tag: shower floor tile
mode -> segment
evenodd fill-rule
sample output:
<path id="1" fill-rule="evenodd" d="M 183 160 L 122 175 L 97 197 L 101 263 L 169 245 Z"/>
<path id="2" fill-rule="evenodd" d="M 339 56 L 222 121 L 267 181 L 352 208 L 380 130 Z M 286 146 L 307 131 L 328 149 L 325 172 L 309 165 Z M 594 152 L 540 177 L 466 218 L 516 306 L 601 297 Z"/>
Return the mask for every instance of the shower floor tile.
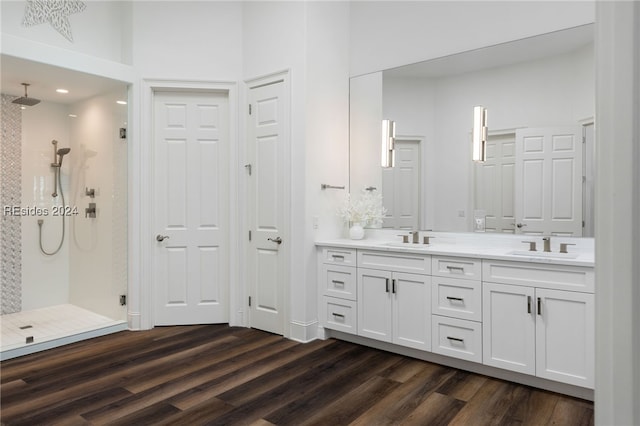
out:
<path id="1" fill-rule="evenodd" d="M 113 320 L 85 309 L 69 304 L 64 304 L 0 316 L 1 329 L 0 342 L 0 350 L 3 351 L 29 345 L 33 343 L 40 343 L 108 326 L 123 322 Z"/>

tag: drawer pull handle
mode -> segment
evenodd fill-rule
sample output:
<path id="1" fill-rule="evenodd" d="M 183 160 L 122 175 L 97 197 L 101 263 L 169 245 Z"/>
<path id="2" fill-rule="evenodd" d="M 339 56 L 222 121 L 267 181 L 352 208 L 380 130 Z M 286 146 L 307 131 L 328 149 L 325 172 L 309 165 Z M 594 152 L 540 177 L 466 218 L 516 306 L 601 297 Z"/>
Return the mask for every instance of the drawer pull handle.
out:
<path id="1" fill-rule="evenodd" d="M 464 300 L 463 298 L 447 296 L 446 299 L 451 300 L 449 301 L 454 301 L 463 302 Z"/>
<path id="2" fill-rule="evenodd" d="M 344 255 L 338 255 L 334 254 L 333 256 L 332 254 L 332 258 L 335 260 L 338 260 L 339 259 L 343 261 L 344 261 L 345 257 Z"/>
<path id="3" fill-rule="evenodd" d="M 464 267 L 458 266 L 453 266 L 449 265 L 445 267 L 451 272 L 456 271 L 462 273 L 464 273 Z"/>
<path id="4" fill-rule="evenodd" d="M 448 336 L 447 337 L 448 340 L 462 343 L 464 342 L 464 339 Z"/>
<path id="5" fill-rule="evenodd" d="M 332 283 L 335 285 L 344 286 L 346 282 L 337 280 L 332 280 Z"/>
<path id="6" fill-rule="evenodd" d="M 539 296 L 537 299 L 537 313 L 538 315 L 542 315 L 541 308 L 541 299 Z"/>
<path id="7" fill-rule="evenodd" d="M 386 278 L 385 290 L 388 294 L 389 292 L 389 280 L 390 279 Z"/>
<path id="8" fill-rule="evenodd" d="M 531 310 L 532 306 L 531 304 L 532 300 L 531 296 L 527 296 L 527 313 L 530 314 L 531 314 Z"/>
<path id="9" fill-rule="evenodd" d="M 332 313 L 333 316 L 337 318 L 343 319 L 346 317 L 342 314 L 334 313 Z"/>
<path id="10" fill-rule="evenodd" d="M 394 278 L 392 281 L 392 293 L 396 294 L 396 281 Z"/>

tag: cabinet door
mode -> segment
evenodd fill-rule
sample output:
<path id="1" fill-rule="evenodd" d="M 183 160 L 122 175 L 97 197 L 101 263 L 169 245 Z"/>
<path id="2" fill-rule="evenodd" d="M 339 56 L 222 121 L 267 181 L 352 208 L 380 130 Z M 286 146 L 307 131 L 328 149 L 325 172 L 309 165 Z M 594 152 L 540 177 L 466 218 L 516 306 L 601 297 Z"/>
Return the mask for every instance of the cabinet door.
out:
<path id="1" fill-rule="evenodd" d="M 536 325 L 536 375 L 543 378 L 590 388 L 594 388 L 594 356 L 595 352 L 594 337 L 594 295 L 590 294 L 556 290 L 542 289 L 536 289 L 537 320 Z"/>
<path id="2" fill-rule="evenodd" d="M 358 328 L 358 335 L 388 342 L 392 341 L 391 285 L 391 273 L 386 271 L 363 269 L 359 267 L 357 281 L 358 305 L 357 304 L 358 318 L 357 324 Z"/>
<path id="3" fill-rule="evenodd" d="M 534 289 L 530 287 L 490 283 L 483 283 L 483 364 L 527 374 L 535 374 L 535 320 Z"/>
<path id="4" fill-rule="evenodd" d="M 402 273 L 392 273 L 392 289 L 393 343 L 427 351 L 431 349 L 431 304 L 430 300 L 431 292 L 430 284 L 431 276 Z"/>

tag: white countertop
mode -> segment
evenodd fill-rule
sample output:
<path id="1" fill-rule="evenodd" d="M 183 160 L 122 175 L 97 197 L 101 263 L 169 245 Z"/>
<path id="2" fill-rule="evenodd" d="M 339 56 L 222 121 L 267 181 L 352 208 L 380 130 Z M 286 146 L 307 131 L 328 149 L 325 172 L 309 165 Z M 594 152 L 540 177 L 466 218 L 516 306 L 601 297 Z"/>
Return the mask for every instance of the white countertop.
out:
<path id="1" fill-rule="evenodd" d="M 593 250 L 569 247 L 568 254 L 559 253 L 557 247 L 552 246 L 552 253 L 544 253 L 540 244 L 537 252 L 528 252 L 526 247 L 521 244 L 516 246 L 512 244 L 498 245 L 492 244 L 490 240 L 486 246 L 481 245 L 481 240 L 446 242 L 433 242 L 429 245 L 408 243 L 402 243 L 398 241 L 375 239 L 352 240 L 348 239 L 336 239 L 334 240 L 316 241 L 315 245 L 319 247 L 328 246 L 341 248 L 362 249 L 395 252 L 400 252 L 447 256 L 455 256 L 493 260 L 502 260 L 528 262 L 532 263 L 564 265 L 588 267 L 594 267 L 595 263 Z"/>

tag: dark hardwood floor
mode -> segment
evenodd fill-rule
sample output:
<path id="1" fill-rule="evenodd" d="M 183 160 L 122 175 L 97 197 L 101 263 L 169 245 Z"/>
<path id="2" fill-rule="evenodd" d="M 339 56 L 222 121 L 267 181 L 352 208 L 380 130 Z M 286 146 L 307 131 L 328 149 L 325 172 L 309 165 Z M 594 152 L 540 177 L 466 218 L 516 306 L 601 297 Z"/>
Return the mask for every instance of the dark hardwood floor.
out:
<path id="1" fill-rule="evenodd" d="M 593 403 L 336 340 L 318 341 L 301 344 L 262 331 L 218 325 L 159 327 L 149 331 L 119 333 L 1 362 L 1 420 L 3 425 L 203 425 L 390 425 L 593 425 Z"/>

